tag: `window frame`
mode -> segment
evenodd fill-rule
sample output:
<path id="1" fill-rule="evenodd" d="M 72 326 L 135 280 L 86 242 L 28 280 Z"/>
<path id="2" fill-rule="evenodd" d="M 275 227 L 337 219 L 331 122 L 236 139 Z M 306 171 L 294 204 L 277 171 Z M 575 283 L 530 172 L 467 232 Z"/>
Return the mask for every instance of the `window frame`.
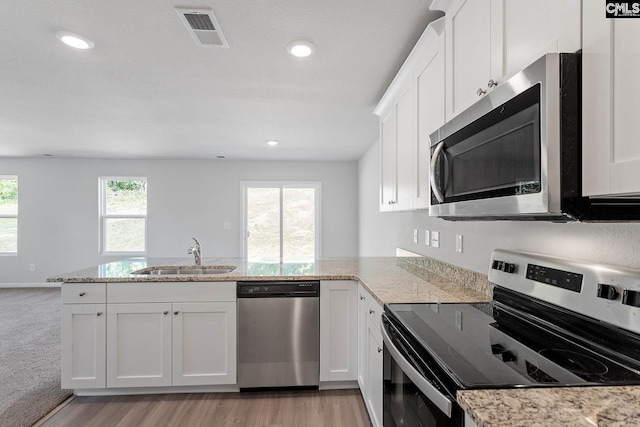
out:
<path id="1" fill-rule="evenodd" d="M 16 251 L 0 251 L 0 256 L 17 256 L 19 251 L 19 221 L 20 203 L 19 201 L 20 197 L 20 193 L 18 175 L 0 175 L 0 180 L 15 180 L 18 187 L 18 197 L 17 210 L 16 214 L 0 214 L 0 219 L 10 219 L 15 218 L 16 222 Z"/>
<path id="2" fill-rule="evenodd" d="M 148 204 L 146 214 L 142 215 L 138 214 L 129 214 L 125 215 L 115 214 L 106 214 L 107 190 L 107 182 L 116 180 L 119 181 L 140 181 L 144 180 L 148 186 L 148 181 L 147 177 L 137 176 L 103 176 L 99 178 L 99 220 L 100 224 L 99 229 L 99 254 L 108 256 L 131 255 L 147 255 Z M 144 219 L 144 251 L 106 251 L 106 224 L 108 219 Z M 147 195 L 147 204 L 148 202 L 148 193 Z"/>
<path id="3" fill-rule="evenodd" d="M 314 259 L 322 258 L 322 181 L 241 181 L 241 191 L 242 209 L 241 213 L 242 217 L 240 234 L 243 258 L 248 260 L 248 254 L 247 235 L 248 231 L 247 210 L 248 206 L 247 193 L 247 188 L 279 188 L 280 195 L 279 199 L 280 207 L 280 246 L 279 263 L 283 265 L 283 231 L 283 192 L 285 188 L 313 188 L 315 191 L 315 233 L 314 250 L 315 254 Z"/>

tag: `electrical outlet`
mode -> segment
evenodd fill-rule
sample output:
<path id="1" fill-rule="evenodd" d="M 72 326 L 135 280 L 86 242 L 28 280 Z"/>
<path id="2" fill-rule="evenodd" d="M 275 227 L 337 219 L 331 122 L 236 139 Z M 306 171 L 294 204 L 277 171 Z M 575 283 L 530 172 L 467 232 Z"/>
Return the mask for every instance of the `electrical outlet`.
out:
<path id="1" fill-rule="evenodd" d="M 34 264 L 29 264 L 29 271 L 31 272 L 35 272 L 36 270 L 36 265 Z"/>
<path id="2" fill-rule="evenodd" d="M 414 244 L 417 244 L 418 242 L 418 231 L 419 230 L 415 229 L 413 231 L 413 240 Z"/>
<path id="3" fill-rule="evenodd" d="M 231 229 L 231 223 L 229 222 L 224 222 L 223 224 L 223 228 L 227 230 Z"/>
<path id="4" fill-rule="evenodd" d="M 431 234 L 431 246 L 435 248 L 439 248 L 439 232 L 437 231 L 432 231 Z"/>
<path id="5" fill-rule="evenodd" d="M 424 241 L 425 245 L 428 246 L 430 245 L 430 232 L 429 230 L 425 230 Z"/>
<path id="6" fill-rule="evenodd" d="M 458 253 L 462 253 L 463 251 L 463 236 L 461 235 L 456 235 L 455 246 L 457 254 Z"/>

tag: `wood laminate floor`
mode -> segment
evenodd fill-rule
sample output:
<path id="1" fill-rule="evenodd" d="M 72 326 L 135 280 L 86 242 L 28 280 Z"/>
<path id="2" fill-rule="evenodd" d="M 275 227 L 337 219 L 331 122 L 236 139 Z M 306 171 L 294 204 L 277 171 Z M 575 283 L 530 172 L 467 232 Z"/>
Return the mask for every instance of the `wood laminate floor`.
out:
<path id="1" fill-rule="evenodd" d="M 232 426 L 271 427 L 360 427 L 367 427 L 371 426 L 361 395 L 357 389 L 349 390 L 249 392 L 237 393 L 208 393 L 93 397 L 77 397 L 42 424 L 42 427 L 72 427 L 76 426 L 89 427 L 201 427 L 209 426 L 222 427 Z"/>

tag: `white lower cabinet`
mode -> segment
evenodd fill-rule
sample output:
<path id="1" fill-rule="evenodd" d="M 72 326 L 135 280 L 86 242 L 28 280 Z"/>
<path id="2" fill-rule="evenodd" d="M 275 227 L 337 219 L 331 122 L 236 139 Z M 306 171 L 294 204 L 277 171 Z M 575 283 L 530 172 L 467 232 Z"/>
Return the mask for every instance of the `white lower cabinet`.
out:
<path id="1" fill-rule="evenodd" d="M 358 283 L 354 281 L 323 281 L 321 285 L 320 298 L 320 381 L 324 382 L 335 381 L 357 381 L 358 351 L 358 301 L 357 297 Z"/>
<path id="2" fill-rule="evenodd" d="M 87 388 L 104 388 L 106 384 L 105 379 L 106 309 L 106 304 L 63 304 L 62 308 L 61 329 L 61 354 L 62 358 L 61 371 L 61 385 L 64 389 Z"/>
<path id="3" fill-rule="evenodd" d="M 132 304 L 107 304 L 107 387 L 127 387 L 170 386 L 172 382 L 171 374 L 172 370 L 171 362 L 172 346 L 172 303 L 134 303 Z"/>
<path id="4" fill-rule="evenodd" d="M 383 353 L 380 317 L 382 313 L 382 307 L 361 284 L 358 289 L 358 323 L 359 329 L 358 334 L 359 357 L 358 380 L 365 404 L 374 427 L 382 427 L 383 393 Z"/>
<path id="5" fill-rule="evenodd" d="M 83 389 L 236 384 L 236 282 L 149 283 L 64 284 L 62 295 L 62 388 Z M 101 304 L 86 304 L 81 302 L 101 300 Z M 102 285 L 102 294 L 98 292 Z"/>
<path id="6" fill-rule="evenodd" d="M 208 302 L 204 303 L 173 303 L 173 385 L 195 385 L 236 384 L 236 317 L 237 311 L 235 302 Z"/>

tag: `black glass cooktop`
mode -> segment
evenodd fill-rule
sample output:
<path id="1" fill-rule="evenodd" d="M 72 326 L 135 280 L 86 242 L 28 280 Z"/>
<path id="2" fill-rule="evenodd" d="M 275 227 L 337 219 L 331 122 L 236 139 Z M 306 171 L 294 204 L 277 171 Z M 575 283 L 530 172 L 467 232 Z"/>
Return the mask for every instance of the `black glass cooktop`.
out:
<path id="1" fill-rule="evenodd" d="M 592 345 L 588 342 L 545 326 L 544 322 L 539 322 L 498 303 L 486 303 L 390 304 L 385 306 L 386 314 L 423 360 L 434 370 L 449 377 L 448 382 L 458 389 L 519 387 L 640 384 L 640 367 L 638 363 L 615 351 L 616 343 L 609 343 L 613 351 L 608 351 L 598 344 Z"/>

